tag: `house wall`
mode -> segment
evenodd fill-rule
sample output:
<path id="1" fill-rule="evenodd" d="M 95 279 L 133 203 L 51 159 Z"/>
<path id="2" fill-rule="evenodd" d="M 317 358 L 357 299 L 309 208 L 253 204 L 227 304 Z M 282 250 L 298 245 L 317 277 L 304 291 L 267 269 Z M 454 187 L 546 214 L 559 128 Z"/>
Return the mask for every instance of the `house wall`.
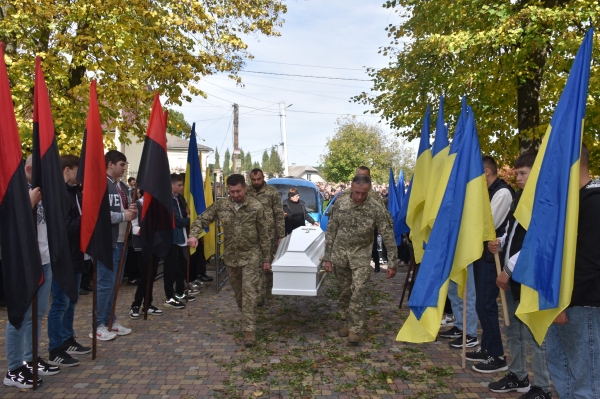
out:
<path id="1" fill-rule="evenodd" d="M 325 180 L 317 173 L 305 172 L 299 177 L 302 179 L 310 181 L 317 183 L 318 182 L 325 182 Z"/>

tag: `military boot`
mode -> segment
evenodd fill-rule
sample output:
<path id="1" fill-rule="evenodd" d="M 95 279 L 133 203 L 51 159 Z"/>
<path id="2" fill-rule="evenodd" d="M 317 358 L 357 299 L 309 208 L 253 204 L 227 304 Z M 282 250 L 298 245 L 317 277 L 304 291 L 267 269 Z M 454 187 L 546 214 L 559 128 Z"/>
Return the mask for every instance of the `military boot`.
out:
<path id="1" fill-rule="evenodd" d="M 348 337 L 349 333 L 347 326 L 343 326 L 338 332 L 338 336 L 341 337 Z"/>
<path id="2" fill-rule="evenodd" d="M 359 343 L 360 339 L 358 335 L 350 331 L 348 333 L 348 344 L 353 346 L 357 346 Z"/>
<path id="3" fill-rule="evenodd" d="M 249 348 L 254 347 L 256 344 L 255 332 L 253 331 L 245 331 L 244 334 L 244 345 Z"/>

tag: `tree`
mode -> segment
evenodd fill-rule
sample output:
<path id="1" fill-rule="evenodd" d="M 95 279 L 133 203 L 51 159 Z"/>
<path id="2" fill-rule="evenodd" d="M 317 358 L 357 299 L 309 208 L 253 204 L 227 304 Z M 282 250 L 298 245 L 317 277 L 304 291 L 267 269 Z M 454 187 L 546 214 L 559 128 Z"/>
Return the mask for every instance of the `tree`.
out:
<path id="1" fill-rule="evenodd" d="M 270 155 L 269 159 L 269 163 L 272 169 L 272 173 L 276 173 L 279 174 L 283 173 L 284 169 L 282 160 L 280 159 L 279 155 L 275 149 L 275 146 L 272 146 Z"/>
<path id="2" fill-rule="evenodd" d="M 250 171 L 255 168 L 253 168 L 253 163 L 252 161 L 250 152 L 249 152 L 245 154 L 244 164 L 246 169 L 244 170 L 249 171 Z"/>
<path id="3" fill-rule="evenodd" d="M 169 109 L 168 115 L 167 132 L 172 135 L 184 138 L 189 139 L 191 132 L 191 126 L 185 119 L 183 113 L 172 109 Z"/>
<path id="4" fill-rule="evenodd" d="M 239 160 L 240 160 L 241 165 L 238 171 L 238 173 L 242 173 L 240 172 L 246 170 L 245 167 L 245 156 L 243 150 L 240 149 L 240 153 L 237 158 Z"/>
<path id="5" fill-rule="evenodd" d="M 215 159 L 214 168 L 217 169 L 221 169 L 220 162 L 220 156 L 218 150 L 218 148 L 215 148 Z"/>
<path id="6" fill-rule="evenodd" d="M 282 26 L 286 6 L 277 0 L 219 2 L 194 0 L 169 0 L 159 1 L 137 0 L 23 0 L 0 2 L 0 40 L 5 42 L 8 71 L 21 138 L 26 147 L 31 145 L 34 65 L 36 54 L 41 56 L 51 101 L 59 148 L 63 153 L 80 149 L 87 116 L 90 80 L 97 79 L 101 117 L 107 129 L 119 128 L 126 143 L 132 135 L 144 136 L 154 92 L 159 91 L 167 105 L 191 101 L 194 96 L 207 96 L 194 85 L 205 76 L 227 71 L 234 80 L 241 81 L 237 74 L 250 54 L 242 38 L 261 35 L 278 36 L 277 27 Z"/>
<path id="7" fill-rule="evenodd" d="M 439 94 L 446 94 L 445 108 L 450 124 L 454 126 L 460 110 L 460 98 L 465 94 L 474 110 L 482 151 L 504 159 L 513 159 L 521 152 L 537 149 L 546 130 L 565 83 L 576 52 L 590 23 L 596 24 L 600 17 L 600 9 L 594 1 L 556 0 L 442 0 L 433 2 L 420 0 L 392 0 L 383 5 L 398 12 L 401 22 L 396 25 L 390 24 L 386 29 L 392 40 L 390 44 L 379 51 L 390 58 L 389 67 L 378 70 L 370 69 L 369 73 L 374 80 L 373 94 L 363 93 L 353 99 L 373 106 L 372 113 L 380 113 L 384 119 L 404 137 L 412 140 L 420 134 L 420 124 L 428 104 L 437 103 Z M 588 106 L 585 123 L 584 141 L 592 147 L 593 157 L 600 160 L 598 145 L 600 121 L 600 108 Z M 589 105 L 600 95 L 598 68 L 600 54 L 595 51 L 589 90 Z"/>
<path id="8" fill-rule="evenodd" d="M 371 178 L 380 183 L 387 182 L 389 177 L 389 170 L 390 166 L 396 170 L 403 169 L 407 180 L 412 176 L 416 155 L 412 149 L 406 145 L 402 147 L 394 140 L 387 136 L 379 125 L 356 121 L 355 117 L 346 116 L 338 119 L 335 134 L 327 138 L 325 154 L 321 156 L 322 170 L 327 181 L 336 182 L 346 182 L 351 180 L 354 176 L 357 168 L 362 165 L 368 166 L 371 170 Z"/>
<path id="9" fill-rule="evenodd" d="M 223 173 L 224 176 L 226 177 L 230 175 L 231 171 L 231 158 L 230 154 L 229 149 L 227 149 L 224 156 Z"/>
<path id="10" fill-rule="evenodd" d="M 270 162 L 270 159 L 266 149 L 265 149 L 262 156 L 262 169 L 265 174 L 269 174 L 273 173 Z"/>
<path id="11" fill-rule="evenodd" d="M 257 162 L 259 161 L 255 161 L 252 166 L 253 166 L 252 169 L 258 168 L 260 169 L 261 167 L 259 163 Z"/>

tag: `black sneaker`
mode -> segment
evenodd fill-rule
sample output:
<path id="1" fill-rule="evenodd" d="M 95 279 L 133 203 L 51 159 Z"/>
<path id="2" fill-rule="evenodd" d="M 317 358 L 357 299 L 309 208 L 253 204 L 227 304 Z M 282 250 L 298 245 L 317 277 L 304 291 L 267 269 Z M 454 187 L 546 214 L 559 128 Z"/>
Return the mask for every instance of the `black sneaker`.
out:
<path id="1" fill-rule="evenodd" d="M 519 397 L 519 399 L 550 399 L 553 397 L 552 396 L 551 392 L 545 392 L 542 388 L 535 386 L 531 386 L 531 387 L 530 391 Z"/>
<path id="2" fill-rule="evenodd" d="M 58 374 L 60 372 L 60 368 L 49 364 L 42 358 L 38 356 L 38 375 L 49 376 Z M 33 362 L 27 362 L 27 366 L 31 371 L 33 366 Z"/>
<path id="3" fill-rule="evenodd" d="M 478 348 L 478 349 L 472 352 L 467 352 L 466 355 L 466 359 L 470 361 L 479 362 L 484 361 L 488 358 L 487 351 L 480 348 Z"/>
<path id="4" fill-rule="evenodd" d="M 199 279 L 202 281 L 206 282 L 210 282 L 214 280 L 212 277 L 208 276 L 205 273 L 204 275 L 200 275 Z"/>
<path id="5" fill-rule="evenodd" d="M 460 337 L 462 337 L 462 331 L 455 326 L 447 330 L 440 332 L 439 335 L 441 338 L 452 339 Z"/>
<path id="6" fill-rule="evenodd" d="M 508 368 L 505 357 L 496 357 L 490 356 L 484 361 L 476 364 L 472 366 L 473 370 L 483 373 L 491 373 L 508 370 Z"/>
<path id="7" fill-rule="evenodd" d="M 164 312 L 161 310 L 151 305 L 150 305 L 148 309 L 148 313 L 152 315 L 159 316 L 163 315 Z"/>
<path id="8" fill-rule="evenodd" d="M 29 368 L 24 364 L 18 368 L 11 371 L 8 371 L 4 379 L 3 384 L 6 386 L 14 386 L 21 389 L 28 389 L 33 388 L 33 375 L 30 368 Z M 38 377 L 38 385 L 42 384 L 42 379 Z"/>
<path id="9" fill-rule="evenodd" d="M 523 380 L 519 380 L 517 376 L 513 372 L 508 372 L 503 378 L 496 382 L 489 383 L 488 388 L 493 392 L 501 393 L 514 391 L 519 392 L 528 392 L 530 389 L 530 383 L 527 375 Z"/>
<path id="10" fill-rule="evenodd" d="M 138 306 L 133 306 L 130 308 L 129 317 L 132 319 L 139 319 L 140 317 L 140 307 Z"/>
<path id="11" fill-rule="evenodd" d="M 189 295 L 189 297 L 187 297 L 185 293 L 182 295 L 175 295 L 175 297 L 178 301 L 182 302 L 186 302 L 186 298 L 187 300 L 187 302 L 192 302 L 196 300 L 196 297 L 192 296 L 194 295 Z"/>
<path id="12" fill-rule="evenodd" d="M 66 341 L 61 347 L 63 351 L 70 355 L 83 355 L 88 354 L 92 352 L 92 347 L 86 347 L 78 343 L 75 339 L 75 337 L 72 337 Z"/>
<path id="13" fill-rule="evenodd" d="M 467 348 L 471 348 L 476 346 L 479 345 L 479 340 L 478 342 L 477 337 L 473 337 L 468 335 L 466 337 L 466 346 Z M 449 345 L 452 348 L 462 348 L 463 346 L 463 338 L 462 336 L 450 342 Z"/>
<path id="14" fill-rule="evenodd" d="M 170 298 L 166 300 L 164 306 L 167 307 L 178 309 L 183 309 L 186 307 L 185 303 L 183 303 L 174 298 Z"/>
<path id="15" fill-rule="evenodd" d="M 58 348 L 51 351 L 48 362 L 49 365 L 65 367 L 72 367 L 77 366 L 81 363 L 65 351 Z"/>

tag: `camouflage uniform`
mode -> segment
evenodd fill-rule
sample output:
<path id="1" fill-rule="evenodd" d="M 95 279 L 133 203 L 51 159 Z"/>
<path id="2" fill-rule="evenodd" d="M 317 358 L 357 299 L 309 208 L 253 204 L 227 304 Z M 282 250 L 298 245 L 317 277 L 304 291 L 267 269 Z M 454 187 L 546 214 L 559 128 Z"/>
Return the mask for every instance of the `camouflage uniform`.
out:
<path id="1" fill-rule="evenodd" d="M 271 260 L 273 259 L 278 247 L 278 241 L 285 236 L 285 223 L 282 204 L 279 194 L 275 188 L 265 183 L 261 189 L 257 191 L 251 184 L 248 188 L 247 195 L 255 198 L 261 202 L 265 212 L 265 216 L 269 233 L 271 249 Z M 259 272 L 260 281 L 259 296 L 265 298 L 268 292 L 271 292 L 273 285 L 273 274 L 271 270 L 264 272 L 261 265 Z"/>
<path id="2" fill-rule="evenodd" d="M 372 272 L 370 265 L 372 248 L 374 240 L 373 231 L 377 228 L 381 233 L 385 244 L 390 248 L 395 248 L 395 238 L 392 225 L 389 218 L 389 214 L 370 194 L 362 205 L 357 205 L 353 202 L 350 195 L 339 196 L 334 205 L 329 220 L 326 233 L 325 253 L 323 261 L 328 261 L 332 263 L 337 280 L 340 294 L 338 308 L 343 320 L 347 322 L 348 330 L 356 334 L 360 334 L 364 328 L 365 320 L 365 306 L 367 291 L 367 286 Z M 395 269 L 397 262 L 397 251 L 389 251 L 389 268 Z"/>
<path id="3" fill-rule="evenodd" d="M 266 262 L 271 263 L 269 237 L 263 207 L 259 201 L 251 197 L 246 197 L 246 201 L 240 204 L 228 197 L 220 199 L 207 208 L 195 221 L 191 226 L 190 237 L 198 237 L 202 230 L 207 227 L 218 218 L 222 220 L 224 233 L 224 262 L 227 267 L 229 280 L 234 292 L 237 304 L 242 313 L 242 331 L 256 331 L 257 304 L 259 279 L 258 266 Z"/>

